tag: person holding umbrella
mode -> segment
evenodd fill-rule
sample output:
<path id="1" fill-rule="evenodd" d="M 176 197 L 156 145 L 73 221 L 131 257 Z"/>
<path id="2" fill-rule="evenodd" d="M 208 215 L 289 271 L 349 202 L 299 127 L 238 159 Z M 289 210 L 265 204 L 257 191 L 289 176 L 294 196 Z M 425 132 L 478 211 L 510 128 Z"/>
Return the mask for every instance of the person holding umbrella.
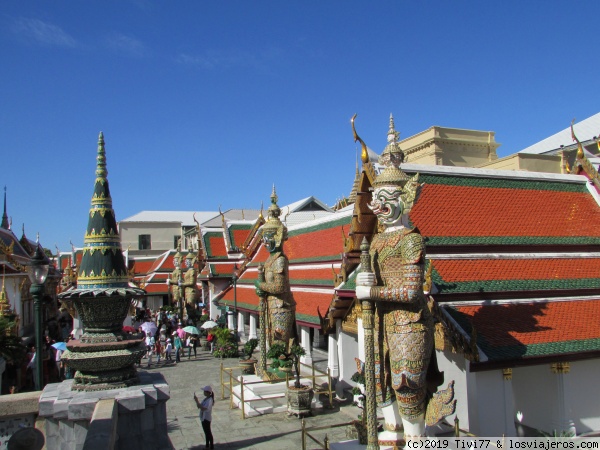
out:
<path id="1" fill-rule="evenodd" d="M 197 349 L 196 351 L 198 340 L 198 336 L 200 333 L 198 329 L 194 326 L 188 326 L 182 329 L 188 334 L 188 338 L 186 342 L 186 346 L 188 347 L 188 359 L 191 359 L 192 348 L 196 359 L 197 355 Z"/>
<path id="2" fill-rule="evenodd" d="M 194 357 L 197 358 L 197 346 L 198 338 L 197 336 L 192 334 L 189 339 L 188 354 L 188 361 L 191 357 L 192 349 L 194 353 Z"/>

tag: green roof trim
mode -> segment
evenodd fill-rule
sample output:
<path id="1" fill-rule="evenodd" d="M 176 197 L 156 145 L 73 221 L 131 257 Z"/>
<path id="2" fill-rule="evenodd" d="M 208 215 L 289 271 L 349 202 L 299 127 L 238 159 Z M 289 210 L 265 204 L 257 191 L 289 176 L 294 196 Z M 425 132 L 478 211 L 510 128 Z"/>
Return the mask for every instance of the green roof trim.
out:
<path id="1" fill-rule="evenodd" d="M 320 325 L 319 316 L 311 316 L 306 314 L 302 314 L 296 313 L 296 320 L 304 322 L 313 324 Z M 258 306 L 238 301 L 237 304 L 238 308 L 242 307 L 249 310 L 258 312 Z M 220 302 L 228 306 L 234 306 L 234 302 L 229 300 L 221 299 Z"/>
<path id="2" fill-rule="evenodd" d="M 228 225 L 228 229 L 233 230 L 247 230 L 251 229 L 254 225 L 254 224 L 249 223 L 247 224 L 233 224 L 229 226 Z"/>
<path id="3" fill-rule="evenodd" d="M 249 304 L 238 300 L 237 303 L 238 308 L 241 307 L 254 311 L 258 311 L 258 305 Z M 234 306 L 234 301 L 227 300 L 223 299 L 220 299 L 219 302 L 224 304 L 228 306 Z"/>
<path id="4" fill-rule="evenodd" d="M 302 279 L 290 278 L 290 285 L 313 285 L 326 286 L 333 287 L 333 279 Z"/>
<path id="5" fill-rule="evenodd" d="M 221 232 L 208 232 L 202 236 L 202 239 L 208 256 L 212 258 L 226 258 L 226 256 L 214 256 L 212 250 L 210 243 L 210 238 L 218 238 L 223 239 L 223 233 Z"/>
<path id="6" fill-rule="evenodd" d="M 572 236 L 557 237 L 535 236 L 433 236 L 425 237 L 426 246 L 466 245 L 600 245 L 600 237 Z"/>
<path id="7" fill-rule="evenodd" d="M 343 283 L 336 287 L 336 289 L 341 290 L 355 290 L 356 288 L 356 278 L 358 274 L 359 272 L 360 274 L 360 266 L 361 268 L 360 264 L 350 275 L 347 280 Z"/>
<path id="8" fill-rule="evenodd" d="M 564 279 L 528 280 L 515 279 L 511 280 L 486 280 L 463 282 L 447 282 L 443 280 L 435 268 L 432 272 L 432 280 L 441 294 L 450 293 L 465 293 L 476 292 L 481 293 L 490 292 L 544 290 L 564 290 L 579 289 L 600 288 L 600 278 Z"/>
<path id="9" fill-rule="evenodd" d="M 235 245 L 238 246 L 242 244 L 243 244 L 243 242 L 239 243 L 235 242 L 234 235 L 234 231 L 238 231 L 240 230 L 244 231 L 251 230 L 253 226 L 253 224 L 235 224 L 227 227 L 227 232 L 229 237 L 229 241 Z"/>
<path id="10" fill-rule="evenodd" d="M 504 178 L 491 178 L 441 175 L 435 174 L 420 174 L 419 179 L 420 183 L 443 185 L 459 186 L 483 188 L 495 188 L 531 190 L 559 191 L 568 192 L 572 192 L 589 194 L 585 183 L 571 182 L 564 182 L 548 180 L 512 180 Z"/>
<path id="11" fill-rule="evenodd" d="M 316 257 L 302 258 L 289 259 L 289 262 L 292 263 L 316 262 L 321 261 L 341 261 L 341 253 L 337 253 L 339 254 L 332 255 L 320 256 Z"/>
<path id="12" fill-rule="evenodd" d="M 331 221 L 320 224 L 311 226 L 291 231 L 288 232 L 288 237 L 293 237 L 299 235 L 320 231 L 345 225 L 349 225 L 351 222 L 352 216 L 347 216 Z"/>

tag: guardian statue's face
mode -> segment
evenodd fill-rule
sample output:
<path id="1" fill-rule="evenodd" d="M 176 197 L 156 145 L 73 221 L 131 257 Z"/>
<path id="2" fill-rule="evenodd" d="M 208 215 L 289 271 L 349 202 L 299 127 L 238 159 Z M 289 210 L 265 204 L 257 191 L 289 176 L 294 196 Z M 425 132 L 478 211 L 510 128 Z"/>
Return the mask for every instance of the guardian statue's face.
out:
<path id="1" fill-rule="evenodd" d="M 404 205 L 400 197 L 402 190 L 396 186 L 382 186 L 374 190 L 371 203 L 369 205 L 370 208 L 377 217 L 379 222 L 384 226 L 388 227 L 400 224 L 402 214 L 404 210 Z"/>
<path id="2" fill-rule="evenodd" d="M 269 253 L 273 253 L 277 251 L 279 248 L 279 246 L 276 241 L 275 234 L 276 236 L 276 231 L 274 230 L 270 230 L 263 233 L 263 243 L 265 247 Z"/>

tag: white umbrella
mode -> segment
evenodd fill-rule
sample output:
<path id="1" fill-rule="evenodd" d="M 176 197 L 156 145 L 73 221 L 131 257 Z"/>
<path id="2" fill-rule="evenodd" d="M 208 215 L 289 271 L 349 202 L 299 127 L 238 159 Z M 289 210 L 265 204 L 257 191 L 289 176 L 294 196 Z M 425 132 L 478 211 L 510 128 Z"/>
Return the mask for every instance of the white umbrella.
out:
<path id="1" fill-rule="evenodd" d="M 215 322 L 211 320 L 208 320 L 201 325 L 201 328 L 206 329 L 214 328 L 215 327 L 219 325 Z"/>
<path id="2" fill-rule="evenodd" d="M 153 322 L 144 322 L 141 326 L 141 327 L 144 332 L 149 333 L 153 335 L 156 333 L 157 329 L 157 327 L 155 323 Z"/>

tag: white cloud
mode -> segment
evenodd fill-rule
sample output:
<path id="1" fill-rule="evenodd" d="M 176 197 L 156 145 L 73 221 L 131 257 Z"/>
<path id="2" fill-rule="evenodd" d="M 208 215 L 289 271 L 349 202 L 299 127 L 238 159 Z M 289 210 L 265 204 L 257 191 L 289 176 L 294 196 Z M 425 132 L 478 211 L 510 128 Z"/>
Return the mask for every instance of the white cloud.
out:
<path id="1" fill-rule="evenodd" d="M 233 51 L 220 51 L 212 50 L 204 52 L 204 54 L 198 54 L 194 55 L 186 53 L 181 53 L 176 57 L 176 61 L 183 64 L 197 66 L 206 69 L 241 67 L 253 67 L 259 69 L 263 69 L 269 66 L 271 61 L 280 57 L 281 51 L 277 48 L 270 48 L 257 53 L 246 52 L 237 50 Z"/>
<path id="2" fill-rule="evenodd" d="M 204 57 L 191 55 L 182 53 L 177 56 L 176 61 L 183 64 L 198 66 L 208 69 L 211 69 L 215 67 L 215 63 Z"/>
<path id="3" fill-rule="evenodd" d="M 121 33 L 113 32 L 107 37 L 106 41 L 108 46 L 118 51 L 122 52 L 138 57 L 146 56 L 149 52 L 143 42 L 133 37 L 122 34 Z"/>
<path id="4" fill-rule="evenodd" d="M 12 32 L 21 38 L 40 44 L 49 46 L 76 47 L 77 43 L 75 39 L 58 26 L 35 19 L 24 18 L 22 17 L 14 20 L 10 26 Z"/>

